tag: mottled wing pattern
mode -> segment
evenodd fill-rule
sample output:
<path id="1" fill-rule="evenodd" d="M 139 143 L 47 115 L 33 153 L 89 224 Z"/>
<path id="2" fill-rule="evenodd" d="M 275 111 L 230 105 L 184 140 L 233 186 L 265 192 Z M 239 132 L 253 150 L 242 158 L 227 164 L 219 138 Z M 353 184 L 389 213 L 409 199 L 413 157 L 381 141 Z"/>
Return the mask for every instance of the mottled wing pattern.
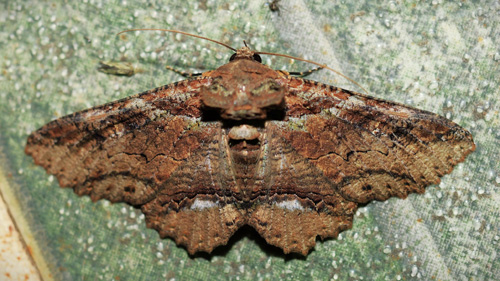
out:
<path id="1" fill-rule="evenodd" d="M 189 207 L 197 195 L 201 198 L 205 195 L 222 192 L 223 186 L 216 166 L 223 165 L 218 162 L 218 148 L 221 132 L 220 122 L 201 122 L 201 102 L 198 94 L 201 86 L 211 82 L 206 77 L 193 80 L 187 80 L 148 91 L 144 93 L 80 112 L 52 121 L 29 136 L 25 152 L 34 158 L 35 163 L 45 168 L 49 174 L 56 175 L 61 187 L 71 187 L 79 195 L 89 195 L 94 201 L 104 198 L 113 202 L 126 202 L 138 207 L 142 205 L 148 226 L 157 229 L 162 236 L 173 236 L 181 244 L 187 245 L 190 252 L 203 249 L 183 242 L 187 234 L 206 227 L 210 228 L 220 236 L 226 238 L 215 241 L 213 246 L 210 239 L 205 240 L 211 248 L 226 241 L 239 225 L 240 213 L 230 208 L 206 208 L 210 214 Z M 226 180 L 226 186 L 230 186 L 231 182 Z M 176 226 L 174 230 L 168 227 L 172 225 Z"/>
<path id="2" fill-rule="evenodd" d="M 299 154 L 306 158 L 323 172 L 335 185 L 344 198 L 359 203 L 365 203 L 374 200 L 385 200 L 393 196 L 404 198 L 411 192 L 423 193 L 426 186 L 440 182 L 440 177 L 450 172 L 456 164 L 463 161 L 468 154 L 476 149 L 471 134 L 453 122 L 436 114 L 392 102 L 385 101 L 316 82 L 293 78 L 290 82 L 290 93 L 287 99 L 287 105 L 289 109 L 288 132 L 282 135 Z"/>
<path id="3" fill-rule="evenodd" d="M 245 224 L 245 219 L 246 210 L 238 208 L 234 201 L 234 191 L 237 186 L 228 160 L 226 136 L 220 127 L 220 123 L 216 121 L 217 129 L 205 129 L 207 134 L 213 137 L 209 140 L 201 143 L 199 149 L 188 158 L 183 165 L 178 168 L 165 183 L 167 187 L 158 192 L 154 199 L 143 206 L 142 210 L 146 216 L 146 222 L 148 227 L 156 229 L 162 238 L 171 237 L 179 244 L 185 246 L 190 254 L 201 251 L 211 252 L 215 247 L 226 244 L 236 230 Z"/>
<path id="4" fill-rule="evenodd" d="M 287 139 L 282 135 L 290 133 L 287 122 L 270 121 L 266 126 L 265 145 L 264 149 L 265 153 L 262 164 L 264 171 L 267 196 L 260 198 L 249 218 L 249 224 L 254 227 L 267 242 L 283 249 L 285 253 L 296 252 L 306 255 L 314 245 L 318 235 L 322 238 L 335 237 L 342 231 L 351 227 L 353 215 L 357 208 L 357 204 L 349 201 L 336 192 L 334 184 L 308 159 L 299 154 Z"/>
<path id="5" fill-rule="evenodd" d="M 305 255 L 314 244 L 317 235 L 323 238 L 336 236 L 341 231 L 350 227 L 358 203 L 365 203 L 375 200 L 385 200 L 394 196 L 404 198 L 411 192 L 422 193 L 427 185 L 439 183 L 441 176 L 450 172 L 454 165 L 464 160 L 475 148 L 471 135 L 455 123 L 435 114 L 395 103 L 381 100 L 316 82 L 290 77 L 289 93 L 285 98 L 287 117 L 285 121 L 270 121 L 266 127 L 268 151 L 267 166 L 273 171 L 269 173 L 268 188 L 277 195 L 270 199 L 271 204 L 260 204 L 252 215 L 250 222 L 268 242 L 282 248 L 287 252 L 300 252 Z"/>
<path id="6" fill-rule="evenodd" d="M 192 151 L 196 150 L 205 137 L 203 130 L 196 129 L 197 119 L 200 115 L 199 104 L 196 95 L 203 80 L 193 82 L 168 85 L 134 96 L 83 111 L 52 121 L 29 136 L 25 150 L 27 154 L 32 156 L 36 164 L 45 168 L 49 174 L 55 175 L 62 187 L 72 187 L 78 195 L 90 195 L 93 200 L 105 198 L 113 202 L 123 201 L 135 205 L 140 205 L 150 200 L 160 186 L 170 175 L 182 161 L 189 157 Z"/>

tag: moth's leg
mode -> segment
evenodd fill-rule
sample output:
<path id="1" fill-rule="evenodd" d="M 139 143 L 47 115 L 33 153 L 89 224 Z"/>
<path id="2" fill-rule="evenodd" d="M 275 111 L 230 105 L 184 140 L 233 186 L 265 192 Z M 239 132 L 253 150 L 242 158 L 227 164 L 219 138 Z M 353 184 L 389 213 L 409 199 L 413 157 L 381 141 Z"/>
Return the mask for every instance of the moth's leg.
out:
<path id="1" fill-rule="evenodd" d="M 187 72 L 180 70 L 174 68 L 169 66 L 166 66 L 166 69 L 170 70 L 184 77 L 188 78 L 202 75 L 202 73 L 195 73 Z"/>
<path id="2" fill-rule="evenodd" d="M 303 72 L 289 72 L 289 74 L 294 76 L 301 77 L 305 77 L 317 71 L 322 69 L 324 67 L 319 67 Z"/>

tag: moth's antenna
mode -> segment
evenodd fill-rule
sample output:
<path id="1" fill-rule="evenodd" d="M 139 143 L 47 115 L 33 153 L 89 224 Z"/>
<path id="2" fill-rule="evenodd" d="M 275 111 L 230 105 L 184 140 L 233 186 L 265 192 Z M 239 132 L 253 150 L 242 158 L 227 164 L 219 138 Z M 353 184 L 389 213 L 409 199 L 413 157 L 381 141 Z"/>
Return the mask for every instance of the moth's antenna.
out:
<path id="1" fill-rule="evenodd" d="M 166 32 L 177 33 L 189 36 L 206 40 L 216 43 L 225 47 L 235 52 L 237 51 L 236 49 L 228 45 L 210 38 L 205 37 L 181 31 L 165 29 L 164 29 L 163 29 L 143 28 L 145 29 L 135 29 L 125 30 L 118 33 L 117 35 L 119 35 L 123 33 L 135 31 L 162 31 Z"/>
<path id="2" fill-rule="evenodd" d="M 313 64 L 329 70 L 332 71 L 356 85 L 360 88 L 368 95 L 368 91 L 365 89 L 359 84 L 352 79 L 337 71 L 329 67 L 325 64 L 321 64 L 310 60 L 300 58 L 291 56 L 289 55 L 275 53 L 265 52 L 255 52 L 255 54 L 271 55 L 275 56 L 279 56 L 288 58 L 305 62 Z"/>

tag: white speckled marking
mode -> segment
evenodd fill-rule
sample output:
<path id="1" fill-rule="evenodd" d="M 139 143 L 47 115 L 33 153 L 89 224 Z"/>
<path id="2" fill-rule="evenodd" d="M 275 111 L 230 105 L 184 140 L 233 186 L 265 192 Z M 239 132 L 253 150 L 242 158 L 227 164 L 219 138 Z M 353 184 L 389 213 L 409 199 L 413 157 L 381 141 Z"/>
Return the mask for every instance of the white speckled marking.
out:
<path id="1" fill-rule="evenodd" d="M 214 202 L 207 200 L 205 200 L 195 199 L 194 203 L 191 205 L 190 209 L 193 210 L 197 210 L 201 211 L 202 210 L 211 208 L 218 207 L 218 202 Z"/>
<path id="2" fill-rule="evenodd" d="M 296 210 L 304 211 L 305 210 L 298 200 L 294 199 L 295 200 L 291 200 L 283 201 L 275 204 L 279 207 L 279 208 L 286 209 L 291 211 Z"/>

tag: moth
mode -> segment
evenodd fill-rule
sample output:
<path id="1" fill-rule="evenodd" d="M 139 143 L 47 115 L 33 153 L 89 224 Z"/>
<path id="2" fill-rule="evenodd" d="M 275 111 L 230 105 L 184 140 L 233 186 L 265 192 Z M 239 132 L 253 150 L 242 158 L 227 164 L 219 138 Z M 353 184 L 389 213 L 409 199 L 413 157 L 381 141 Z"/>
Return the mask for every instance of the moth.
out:
<path id="1" fill-rule="evenodd" d="M 229 62 L 216 69 L 191 78 L 69 115 L 50 122 L 29 136 L 25 152 L 49 173 L 56 176 L 61 187 L 70 187 L 80 196 L 87 195 L 94 201 L 102 199 L 130 204 L 144 212 L 147 227 L 157 230 L 162 238 L 171 237 L 191 254 L 211 251 L 218 246 L 225 245 L 234 232 L 244 225 L 250 225 L 270 244 L 281 248 L 286 253 L 308 254 L 318 238 L 336 237 L 341 231 L 351 228 L 354 214 L 359 205 L 375 200 L 382 201 L 392 197 L 406 198 L 409 193 L 423 193 L 426 186 L 439 183 L 442 176 L 452 171 L 453 167 L 476 148 L 471 134 L 450 120 L 429 112 L 317 82 L 293 76 L 284 71 L 276 71 L 261 63 L 260 53 L 246 46 L 236 50 Z"/>

